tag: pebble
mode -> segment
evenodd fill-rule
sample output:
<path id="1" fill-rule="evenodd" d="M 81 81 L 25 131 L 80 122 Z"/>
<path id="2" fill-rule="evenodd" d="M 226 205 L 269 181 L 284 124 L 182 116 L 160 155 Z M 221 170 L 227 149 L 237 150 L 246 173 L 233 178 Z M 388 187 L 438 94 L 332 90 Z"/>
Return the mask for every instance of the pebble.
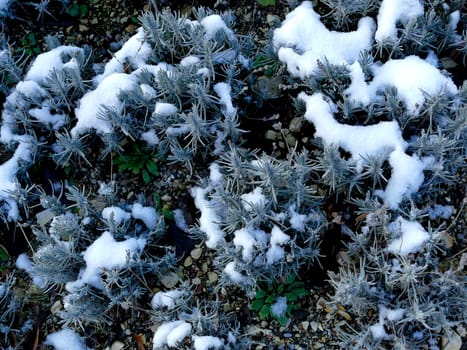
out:
<path id="1" fill-rule="evenodd" d="M 214 272 L 208 272 L 207 274 L 209 282 L 214 283 L 218 280 L 218 275 Z"/>
<path id="2" fill-rule="evenodd" d="M 58 301 L 55 301 L 50 310 L 52 314 L 56 314 L 58 311 L 62 309 L 62 305 L 60 300 L 56 300 Z"/>
<path id="3" fill-rule="evenodd" d="M 88 26 L 83 24 L 79 24 L 79 31 L 82 32 L 86 32 L 90 29 L 89 28 Z"/>
<path id="4" fill-rule="evenodd" d="M 119 341 L 115 341 L 111 346 L 110 350 L 120 350 L 124 348 L 125 347 L 124 343 L 123 343 Z"/>
<path id="5" fill-rule="evenodd" d="M 460 350 L 462 346 L 462 339 L 458 334 L 453 331 L 452 330 L 449 334 L 442 337 L 442 350 Z"/>
<path id="6" fill-rule="evenodd" d="M 196 277 L 192 279 L 193 286 L 194 285 L 200 285 L 201 283 L 201 279 L 198 277 Z"/>
<path id="7" fill-rule="evenodd" d="M 276 140 L 280 135 L 281 134 L 273 130 L 267 130 L 265 134 L 265 138 L 268 140 Z"/>
<path id="8" fill-rule="evenodd" d="M 179 276 L 174 272 L 170 272 L 161 278 L 161 282 L 164 286 L 165 287 L 169 289 L 173 288 L 177 284 L 179 280 Z"/>
<path id="9" fill-rule="evenodd" d="M 188 267 L 192 265 L 193 261 L 192 257 L 190 256 L 188 256 L 184 261 L 184 267 Z"/>
<path id="10" fill-rule="evenodd" d="M 202 249 L 200 248 L 196 248 L 192 250 L 190 254 L 193 260 L 197 260 L 201 257 L 202 253 Z"/>
<path id="11" fill-rule="evenodd" d="M 303 124 L 303 118 L 301 117 L 295 117 L 290 121 L 289 126 L 289 130 L 292 132 L 300 132 Z"/>
<path id="12" fill-rule="evenodd" d="M 310 325 L 310 322 L 308 321 L 305 321 L 301 322 L 301 325 L 302 329 L 306 331 Z"/>

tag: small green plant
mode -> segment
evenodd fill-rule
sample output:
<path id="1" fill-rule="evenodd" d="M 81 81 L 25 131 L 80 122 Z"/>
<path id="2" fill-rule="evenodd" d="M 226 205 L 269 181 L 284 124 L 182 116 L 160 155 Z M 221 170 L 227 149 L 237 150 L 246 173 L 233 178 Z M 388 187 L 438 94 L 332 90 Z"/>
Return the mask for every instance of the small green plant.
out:
<path id="1" fill-rule="evenodd" d="M 133 144 L 132 150 L 124 154 L 118 155 L 114 161 L 120 171 L 129 171 L 135 175 L 139 175 L 142 177 L 144 184 L 149 184 L 154 177 L 159 176 L 159 170 L 157 165 L 154 159 L 154 155 L 148 148 L 142 147 L 137 144 Z"/>
<path id="2" fill-rule="evenodd" d="M 32 32 L 28 34 L 23 38 L 21 40 L 22 47 L 26 55 L 37 55 L 41 53 L 41 49 L 39 47 L 34 33 Z"/>
<path id="3" fill-rule="evenodd" d="M 276 3 L 276 1 L 274 0 L 257 0 L 260 5 L 265 6 L 274 6 Z"/>
<path id="4" fill-rule="evenodd" d="M 82 18 L 86 16 L 88 14 L 89 10 L 88 5 L 84 3 L 85 4 L 81 4 L 77 2 L 73 2 L 70 7 L 66 10 L 66 13 L 71 16 L 77 18 Z"/>
<path id="5" fill-rule="evenodd" d="M 304 283 L 297 280 L 296 274 L 292 274 L 284 281 L 274 281 L 266 286 L 268 287 L 256 290 L 256 295 L 251 304 L 251 309 L 257 312 L 261 320 L 264 320 L 270 318 L 276 318 L 281 326 L 285 326 L 287 323 L 291 315 L 292 311 L 299 309 L 297 302 L 299 299 L 308 295 L 309 291 L 304 288 Z M 278 303 L 282 303 L 285 307 L 283 313 L 275 311 L 275 306 L 281 309 Z"/>

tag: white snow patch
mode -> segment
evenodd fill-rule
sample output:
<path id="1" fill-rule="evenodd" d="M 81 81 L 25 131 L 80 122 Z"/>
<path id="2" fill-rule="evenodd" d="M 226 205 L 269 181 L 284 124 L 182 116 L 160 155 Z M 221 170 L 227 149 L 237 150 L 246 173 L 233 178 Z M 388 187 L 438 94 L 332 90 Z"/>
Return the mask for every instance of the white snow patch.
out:
<path id="1" fill-rule="evenodd" d="M 387 87 L 397 87 L 397 95 L 405 104 L 409 112 L 417 116 L 425 100 L 424 92 L 429 95 L 436 95 L 442 92 L 448 94 L 457 94 L 458 90 L 452 79 L 444 75 L 435 67 L 426 61 L 417 56 L 409 56 L 402 59 L 391 59 L 383 65 L 379 67 L 375 65 L 372 66 L 374 76 L 373 80 L 368 84 L 364 81 L 360 65 L 357 62 L 350 67 L 352 82 L 346 92 L 353 104 L 365 106 L 378 98 L 378 93 L 384 92 Z"/>
<path id="2" fill-rule="evenodd" d="M 73 137 L 77 137 L 91 129 L 95 129 L 98 133 L 109 133 L 113 130 L 110 122 L 99 117 L 99 110 L 104 106 L 115 110 L 120 113 L 124 105 L 118 96 L 119 91 L 127 91 L 136 88 L 136 80 L 135 76 L 122 73 L 115 73 L 104 78 L 96 89 L 85 94 L 81 99 L 79 103 L 79 107 L 75 109 L 77 121 L 76 125 L 71 129 L 70 133 Z"/>
<path id="3" fill-rule="evenodd" d="M 375 340 L 380 340 L 389 339 L 389 335 L 386 332 L 384 328 L 385 320 L 387 320 L 391 322 L 395 322 L 402 319 L 404 313 L 404 309 L 400 309 L 402 308 L 392 310 L 387 308 L 383 305 L 379 305 L 379 322 L 369 327 L 370 332 Z"/>
<path id="4" fill-rule="evenodd" d="M 65 124 L 66 116 L 62 114 L 52 114 L 49 107 L 43 106 L 40 108 L 36 108 L 29 110 L 29 114 L 34 118 L 43 124 L 50 127 L 55 130 L 59 129 L 61 127 Z"/>
<path id="5" fill-rule="evenodd" d="M 195 205 L 201 213 L 199 220 L 199 226 L 200 230 L 204 232 L 207 236 L 206 247 L 213 249 L 215 248 L 224 241 L 224 234 L 220 227 L 220 218 L 217 213 L 212 203 L 206 197 L 206 196 L 210 190 L 209 186 L 204 189 L 200 187 L 194 186 L 190 191 L 191 195 L 194 199 Z"/>
<path id="6" fill-rule="evenodd" d="M 178 110 L 176 106 L 170 103 L 160 102 L 156 102 L 155 107 L 153 114 L 153 115 L 158 116 L 165 117 L 170 116 L 178 112 Z"/>
<path id="7" fill-rule="evenodd" d="M 273 229 L 271 230 L 270 247 L 267 252 L 266 255 L 267 260 L 267 264 L 271 265 L 280 260 L 285 256 L 285 251 L 282 246 L 290 241 L 290 237 L 281 230 L 278 226 L 274 225 Z"/>
<path id="8" fill-rule="evenodd" d="M 47 345 L 53 346 L 57 350 L 86 350 L 90 349 L 86 345 L 84 339 L 76 333 L 70 329 L 65 328 L 61 330 L 51 334 L 47 335 L 45 343 Z"/>
<path id="9" fill-rule="evenodd" d="M 392 233 L 400 234 L 400 238 L 393 240 L 386 249 L 388 252 L 405 256 L 411 253 L 415 253 L 422 249 L 424 243 L 430 238 L 428 233 L 418 222 L 406 220 L 399 216 L 395 221 L 389 224 L 388 228 Z"/>
<path id="10" fill-rule="evenodd" d="M 163 292 L 161 291 L 156 293 L 153 297 L 151 301 L 151 305 L 154 310 L 166 307 L 169 311 L 170 310 L 174 309 L 177 304 L 179 300 L 184 294 L 184 292 L 180 290 L 173 290 L 171 291 Z"/>
<path id="11" fill-rule="evenodd" d="M 195 350 L 213 350 L 222 348 L 224 344 L 223 340 L 217 337 L 211 336 L 194 336 L 192 337 L 193 341 L 193 346 Z"/>
<path id="12" fill-rule="evenodd" d="M 156 133 L 154 129 L 151 129 L 141 134 L 141 139 L 146 142 L 149 146 L 154 146 L 159 144 L 160 140 Z"/>
<path id="13" fill-rule="evenodd" d="M 129 220 L 131 218 L 131 214 L 128 212 L 119 207 L 113 206 L 109 207 L 107 207 L 102 210 L 102 218 L 106 220 L 111 220 L 111 219 L 118 225 L 125 221 Z"/>
<path id="14" fill-rule="evenodd" d="M 219 97 L 220 99 L 219 103 L 220 102 L 223 106 L 224 104 L 226 118 L 227 117 L 232 118 L 236 115 L 237 111 L 237 109 L 233 106 L 231 94 L 231 87 L 228 83 L 221 82 L 214 85 L 214 90 Z"/>
<path id="15" fill-rule="evenodd" d="M 66 55 L 71 56 L 82 55 L 84 51 L 80 48 L 73 46 L 59 46 L 47 52 L 38 55 L 33 62 L 26 75 L 24 80 L 31 80 L 40 83 L 44 82 L 50 73 L 50 71 L 54 69 L 58 71 L 62 70 L 64 66 L 67 62 L 63 62 Z"/>
<path id="16" fill-rule="evenodd" d="M 285 315 L 287 308 L 287 298 L 285 297 L 278 297 L 275 302 L 271 305 L 271 313 L 276 317 L 280 317 Z"/>
<path id="17" fill-rule="evenodd" d="M 253 191 L 245 194 L 242 194 L 241 197 L 242 206 L 243 206 L 245 210 L 249 211 L 253 210 L 255 206 L 263 206 L 267 203 L 267 199 L 263 193 L 262 192 L 262 188 L 260 187 L 256 187 Z"/>
<path id="18" fill-rule="evenodd" d="M 216 14 L 213 14 L 202 19 L 200 23 L 205 29 L 205 39 L 210 40 L 214 38 L 218 31 L 222 31 L 226 34 L 228 38 L 234 37 L 233 32 L 227 26 L 220 16 Z"/>
<path id="19" fill-rule="evenodd" d="M 159 216 L 156 211 L 155 208 L 151 207 L 144 207 L 139 203 L 135 203 L 132 207 L 132 212 L 131 214 L 133 218 L 142 220 L 146 226 L 149 230 L 153 230 L 156 226 L 158 219 L 159 221 Z"/>
<path id="20" fill-rule="evenodd" d="M 141 238 L 132 238 L 122 241 L 116 241 L 110 232 L 106 231 L 88 247 L 82 254 L 86 264 L 85 270 L 80 271 L 78 280 L 66 284 L 67 290 L 72 291 L 86 284 L 91 285 L 99 289 L 103 289 L 102 282 L 100 276 L 102 269 L 106 269 L 119 268 L 125 266 L 131 257 L 140 254 L 145 245 L 146 240 Z"/>
<path id="21" fill-rule="evenodd" d="M 246 278 L 246 277 L 236 270 L 236 262 L 230 262 L 225 266 L 224 271 L 229 277 L 232 281 L 238 284 L 245 282 Z"/>
<path id="22" fill-rule="evenodd" d="M 94 83 L 97 85 L 101 83 L 105 78 L 115 73 L 123 73 L 125 64 L 129 63 L 133 69 L 137 69 L 145 65 L 152 51 L 151 46 L 146 42 L 145 33 L 142 27 L 137 29 L 137 32 L 130 39 L 126 41 L 122 48 L 115 53 L 110 61 L 105 65 L 104 72 L 94 78 Z"/>
<path id="23" fill-rule="evenodd" d="M 377 17 L 377 29 L 375 33 L 375 39 L 378 41 L 382 41 L 388 39 L 395 41 L 397 40 L 397 34 L 396 25 L 399 23 L 406 24 L 411 20 L 423 15 L 424 11 L 423 6 L 419 0 L 382 0 Z"/>
<path id="24" fill-rule="evenodd" d="M 273 44 L 278 53 L 278 56 L 281 61 L 287 64 L 288 71 L 294 76 L 303 78 L 312 74 L 317 67 L 319 61 L 323 61 L 327 59 L 329 63 L 337 65 L 344 64 L 351 64 L 357 59 L 360 52 L 366 49 L 370 49 L 372 44 L 372 38 L 375 27 L 374 21 L 368 17 L 360 19 L 357 30 L 352 32 L 338 32 L 328 30 L 320 21 L 320 16 L 313 9 L 311 1 L 305 1 L 293 11 L 287 15 L 280 28 L 276 29 L 273 36 Z"/>
<path id="25" fill-rule="evenodd" d="M 241 247 L 242 251 L 242 259 L 247 262 L 251 261 L 253 257 L 253 254 L 255 250 L 256 243 L 257 243 L 255 238 L 250 232 L 250 228 L 243 228 L 234 232 L 234 237 L 233 242 L 236 247 Z"/>
<path id="26" fill-rule="evenodd" d="M 167 322 L 160 325 L 154 335 L 153 340 L 153 350 L 161 349 L 165 345 L 172 347 L 176 347 L 183 339 L 191 334 L 192 327 L 190 323 L 180 320 L 175 321 Z"/>

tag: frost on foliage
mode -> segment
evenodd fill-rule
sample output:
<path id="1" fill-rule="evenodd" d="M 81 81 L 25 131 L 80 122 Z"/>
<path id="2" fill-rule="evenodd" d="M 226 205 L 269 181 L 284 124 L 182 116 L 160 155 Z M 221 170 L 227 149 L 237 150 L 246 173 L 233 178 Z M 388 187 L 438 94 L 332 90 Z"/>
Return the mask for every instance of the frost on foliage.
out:
<path id="1" fill-rule="evenodd" d="M 279 318 L 285 315 L 287 310 L 287 297 L 278 297 L 274 303 L 272 304 L 271 305 L 271 312 L 275 317 Z"/>
<path id="2" fill-rule="evenodd" d="M 313 9 L 311 1 L 305 1 L 293 11 L 288 14 L 281 27 L 275 30 L 273 40 L 274 46 L 277 50 L 279 59 L 286 64 L 289 71 L 292 75 L 303 78 L 311 75 L 318 65 L 318 61 L 323 61 L 327 59 L 329 63 L 337 65 L 344 64 L 351 64 L 357 59 L 360 52 L 371 47 L 373 34 L 375 25 L 373 20 L 368 17 L 362 18 L 359 22 L 357 31 L 351 32 L 338 32 L 328 30 L 320 21 L 320 16 Z"/>
<path id="3" fill-rule="evenodd" d="M 306 104 L 305 118 L 314 124 L 316 131 L 315 136 L 322 138 L 325 145 L 335 145 L 351 153 L 352 157 L 357 163 L 357 169 L 361 170 L 368 156 L 385 155 L 392 169 L 392 173 L 385 190 L 379 193 L 391 209 L 397 208 L 404 198 L 408 197 L 417 190 L 422 183 L 424 178 L 423 174 L 424 164 L 416 155 L 409 156 L 404 151 L 408 144 L 403 140 L 400 128 L 396 121 L 384 121 L 377 124 L 365 126 L 356 126 L 337 123 L 333 115 L 336 107 L 331 101 L 326 101 L 324 96 L 320 93 L 315 93 L 311 97 L 302 92 L 299 96 Z"/>
<path id="4" fill-rule="evenodd" d="M 87 350 L 89 349 L 86 345 L 83 338 L 76 333 L 70 329 L 66 328 L 61 330 L 47 335 L 45 343 L 47 345 L 53 346 L 55 350 Z"/>
<path id="5" fill-rule="evenodd" d="M 421 250 L 425 242 L 429 240 L 430 236 L 422 226 L 418 222 L 405 220 L 401 217 L 399 217 L 388 226 L 388 230 L 395 235 L 400 235 L 400 237 L 390 242 L 386 251 L 396 254 L 405 256 L 411 253 L 415 253 Z"/>
<path id="6" fill-rule="evenodd" d="M 167 322 L 160 325 L 156 331 L 153 338 L 153 350 L 163 349 L 163 346 L 167 345 L 169 347 L 177 347 L 178 344 L 183 341 L 183 339 L 191 334 L 192 327 L 190 323 L 180 320 L 175 321 Z"/>
<path id="7" fill-rule="evenodd" d="M 377 41 L 390 40 L 395 41 L 397 38 L 397 32 L 396 25 L 400 23 L 404 24 L 424 14 L 423 6 L 419 0 L 383 0 L 380 6 L 377 18 L 377 29 L 375 34 L 375 38 Z"/>
<path id="8" fill-rule="evenodd" d="M 67 283 L 67 289 L 72 291 L 86 284 L 88 284 L 98 289 L 103 289 L 101 277 L 102 269 L 111 269 L 117 267 L 122 267 L 126 265 L 129 259 L 136 255 L 139 255 L 145 245 L 146 241 L 141 238 L 132 238 L 122 241 L 116 241 L 110 232 L 105 232 L 97 239 L 82 253 L 87 267 L 81 272 L 77 281 Z"/>

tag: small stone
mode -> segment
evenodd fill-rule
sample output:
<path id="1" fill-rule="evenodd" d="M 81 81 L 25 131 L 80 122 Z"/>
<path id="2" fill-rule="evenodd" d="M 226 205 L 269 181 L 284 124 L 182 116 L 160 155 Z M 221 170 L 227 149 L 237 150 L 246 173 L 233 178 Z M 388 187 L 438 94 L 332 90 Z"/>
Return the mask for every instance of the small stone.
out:
<path id="1" fill-rule="evenodd" d="M 90 24 L 95 25 L 99 23 L 99 22 L 98 18 L 93 18 L 90 22 Z"/>
<path id="2" fill-rule="evenodd" d="M 289 134 L 286 137 L 287 144 L 292 147 L 294 147 L 296 143 L 297 142 L 295 137 L 293 135 Z"/>
<path id="3" fill-rule="evenodd" d="M 346 312 L 342 310 L 338 310 L 337 313 L 344 318 L 349 321 L 352 320 L 352 317 Z"/>
<path id="4" fill-rule="evenodd" d="M 193 259 L 193 260 L 197 260 L 201 257 L 202 253 L 202 249 L 200 248 L 196 248 L 192 250 L 190 254 Z"/>
<path id="5" fill-rule="evenodd" d="M 295 117 L 290 121 L 289 126 L 289 130 L 292 132 L 300 132 L 303 124 L 303 118 L 299 117 Z"/>
<path id="6" fill-rule="evenodd" d="M 136 26 L 133 24 L 128 25 L 125 29 L 125 31 L 129 33 L 133 33 L 136 29 Z"/>
<path id="7" fill-rule="evenodd" d="M 318 323 L 316 321 L 312 321 L 310 324 L 312 332 L 316 332 L 318 329 Z"/>
<path id="8" fill-rule="evenodd" d="M 310 322 L 308 321 L 305 321 L 301 322 L 301 325 L 302 329 L 306 331 L 310 325 Z"/>
<path id="9" fill-rule="evenodd" d="M 89 28 L 88 26 L 83 24 L 79 24 L 79 31 L 82 32 L 86 32 L 90 29 Z"/>
<path id="10" fill-rule="evenodd" d="M 124 348 L 125 347 L 124 343 L 123 343 L 119 341 L 115 341 L 111 346 L 110 350 L 120 350 Z"/>
<path id="11" fill-rule="evenodd" d="M 201 283 L 201 279 L 197 277 L 196 277 L 192 279 L 192 283 L 195 285 L 200 285 Z"/>
<path id="12" fill-rule="evenodd" d="M 121 49 L 122 46 L 121 43 L 117 42 L 111 42 L 109 45 L 109 49 L 113 52 L 115 52 Z"/>
<path id="13" fill-rule="evenodd" d="M 208 271 L 208 264 L 205 262 L 204 262 L 201 267 L 202 273 L 206 274 Z"/>
<path id="14" fill-rule="evenodd" d="M 268 14 L 266 20 L 269 26 L 275 26 L 276 23 L 280 23 L 280 20 L 277 15 Z"/>
<path id="15" fill-rule="evenodd" d="M 456 332 L 452 331 L 448 334 L 443 336 L 442 339 L 442 350 L 460 350 L 462 346 L 462 339 Z"/>
<path id="16" fill-rule="evenodd" d="M 268 140 L 276 140 L 280 135 L 281 134 L 273 130 L 267 130 L 265 134 L 265 138 Z"/>
<path id="17" fill-rule="evenodd" d="M 261 320 L 260 327 L 263 328 L 267 328 L 269 324 L 268 323 L 268 322 L 263 320 L 262 322 Z"/>
<path id="18" fill-rule="evenodd" d="M 161 278 L 161 283 L 168 289 L 175 287 L 179 280 L 179 276 L 174 272 L 170 272 Z"/>
<path id="19" fill-rule="evenodd" d="M 62 305 L 60 300 L 57 300 L 52 306 L 50 310 L 52 314 L 56 314 L 58 311 L 62 309 Z"/>
<path id="20" fill-rule="evenodd" d="M 188 256 L 184 261 L 184 267 L 188 267 L 192 265 L 193 261 L 194 260 L 190 257 L 192 256 Z"/>
<path id="21" fill-rule="evenodd" d="M 209 282 L 214 283 L 218 280 L 218 276 L 215 272 L 211 272 L 211 271 L 207 273 L 208 278 Z"/>

